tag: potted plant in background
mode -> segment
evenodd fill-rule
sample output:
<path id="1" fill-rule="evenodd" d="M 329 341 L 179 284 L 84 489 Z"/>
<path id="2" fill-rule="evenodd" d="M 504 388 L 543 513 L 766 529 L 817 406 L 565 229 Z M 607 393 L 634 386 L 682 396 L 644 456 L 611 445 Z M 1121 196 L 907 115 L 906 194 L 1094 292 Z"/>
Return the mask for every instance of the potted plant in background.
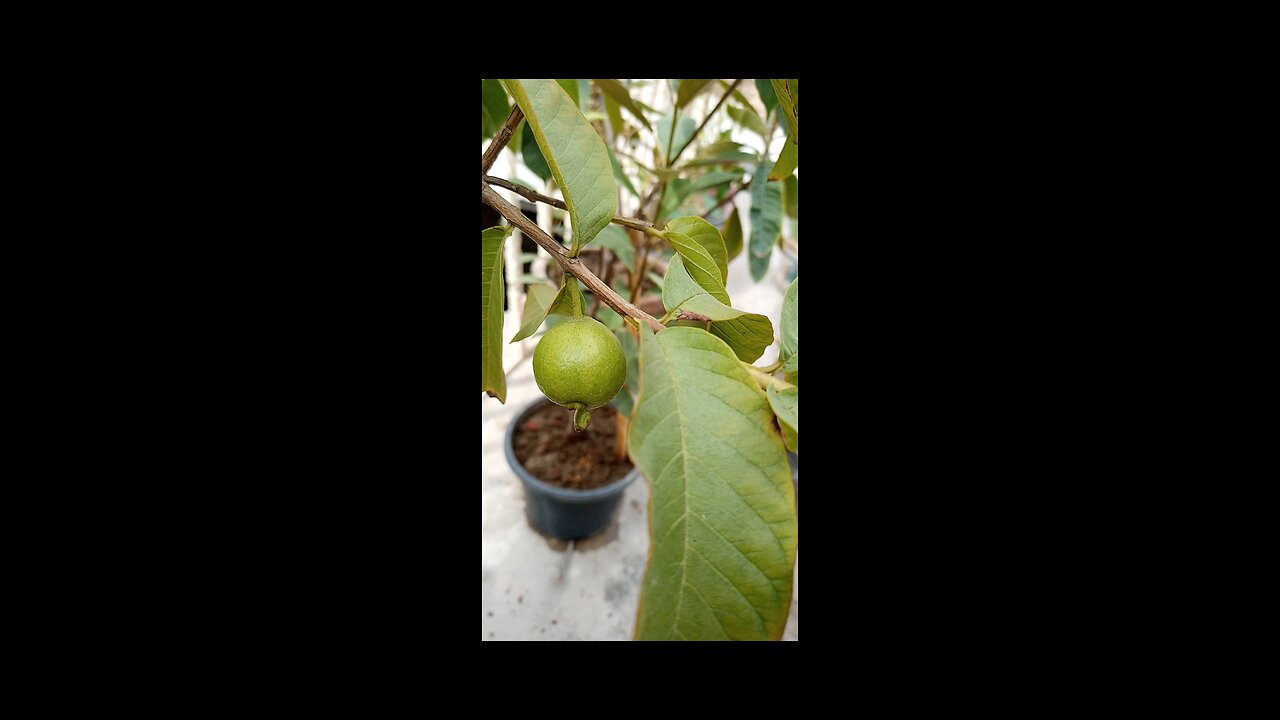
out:
<path id="1" fill-rule="evenodd" d="M 650 552 L 636 620 L 635 639 L 776 639 L 781 637 L 791 600 L 798 523 L 789 452 L 798 453 L 798 277 L 786 289 L 777 332 L 767 316 L 734 306 L 726 288 L 729 260 L 745 250 L 753 279 L 764 277 L 774 247 L 783 242 L 783 213 L 794 217 L 798 198 L 798 80 L 756 80 L 764 116 L 737 89 L 741 81 L 686 80 L 670 82 L 673 113 L 652 125 L 625 85 L 616 81 L 511 80 L 485 82 L 483 114 L 495 137 L 482 156 L 482 200 L 511 224 L 482 231 L 483 392 L 505 401 L 505 378 L 502 371 L 502 246 L 513 225 L 541 246 L 563 272 L 559 287 L 531 286 L 517 339 L 533 335 L 550 315 L 569 317 L 544 334 L 534 355 L 534 375 L 540 389 L 560 407 L 526 409 L 508 432 L 508 459 L 526 486 L 531 524 L 551 527 L 540 508 L 545 489 L 518 457 L 520 427 L 539 417 L 563 419 L 556 436 L 567 447 L 596 423 L 611 424 L 615 456 L 623 451 L 650 483 Z M 542 164 L 564 197 L 560 201 L 487 172 L 503 146 L 519 132 L 526 165 Z M 563 247 L 494 190 L 495 185 L 567 212 L 573 236 L 569 247 Z M 762 138 L 758 153 L 723 137 L 700 145 L 691 158 L 678 162 L 718 110 L 727 104 L 727 115 Z M 725 218 L 720 209 L 745 189 L 750 191 L 750 236 L 745 243 L 736 209 Z M 722 91 L 701 123 L 680 115 L 703 91 Z M 628 157 L 638 178 L 652 182 L 642 200 L 618 157 Z M 638 200 L 634 217 L 618 216 L 620 186 Z M 763 367 L 754 364 L 775 341 L 779 343 L 778 360 Z M 604 497 L 564 487 L 560 501 Z M 607 483 L 604 489 L 623 488 L 636 477 L 635 470 Z M 653 153 L 653 168 L 630 155 L 640 148 Z M 601 250 L 595 264 L 582 252 L 594 241 Z M 661 317 L 641 309 L 648 291 Z M 775 153 L 769 150 L 780 126 L 786 133 Z M 602 410 L 611 391 L 616 412 Z M 651 260 L 664 263 L 661 276 L 652 272 Z M 579 281 L 593 298 L 588 312 Z M 514 103 L 497 127 L 508 96 Z"/>

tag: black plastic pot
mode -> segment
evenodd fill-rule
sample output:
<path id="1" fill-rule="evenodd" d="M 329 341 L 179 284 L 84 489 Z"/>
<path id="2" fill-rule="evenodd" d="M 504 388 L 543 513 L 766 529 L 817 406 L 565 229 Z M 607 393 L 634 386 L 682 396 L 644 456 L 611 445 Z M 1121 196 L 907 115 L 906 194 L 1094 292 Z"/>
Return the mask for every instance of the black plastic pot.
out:
<path id="1" fill-rule="evenodd" d="M 634 468 L 624 476 L 610 485 L 588 490 L 574 490 L 553 486 L 533 476 L 519 462 L 515 456 L 513 442 L 515 429 L 523 424 L 534 412 L 551 403 L 544 398 L 527 406 L 509 425 L 505 434 L 504 449 L 507 461 L 524 486 L 528 519 L 532 527 L 542 535 L 563 540 L 585 538 L 605 529 L 610 523 L 628 485 L 639 477 L 639 470 Z"/>

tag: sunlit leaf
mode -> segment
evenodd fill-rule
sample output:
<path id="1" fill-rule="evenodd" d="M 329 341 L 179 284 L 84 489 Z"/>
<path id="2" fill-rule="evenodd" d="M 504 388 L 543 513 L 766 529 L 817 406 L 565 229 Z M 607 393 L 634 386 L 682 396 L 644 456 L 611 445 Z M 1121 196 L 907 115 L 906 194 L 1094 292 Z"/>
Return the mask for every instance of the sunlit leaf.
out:
<path id="1" fill-rule="evenodd" d="M 608 224 L 617 212 L 617 187 L 612 175 L 613 169 L 604 142 L 578 109 L 568 94 L 553 80 L 507 80 L 506 87 L 522 109 L 564 198 L 571 219 L 573 245 L 569 255 L 574 256 Z"/>
<path id="2" fill-rule="evenodd" d="M 628 434 L 629 454 L 651 485 L 650 552 L 640 596 L 635 638 L 639 640 L 775 640 L 781 637 L 790 609 L 797 536 L 794 489 L 782 439 L 775 427 L 770 403 L 723 341 L 697 328 L 674 327 L 655 334 L 642 324 L 640 358 L 641 387 Z"/>

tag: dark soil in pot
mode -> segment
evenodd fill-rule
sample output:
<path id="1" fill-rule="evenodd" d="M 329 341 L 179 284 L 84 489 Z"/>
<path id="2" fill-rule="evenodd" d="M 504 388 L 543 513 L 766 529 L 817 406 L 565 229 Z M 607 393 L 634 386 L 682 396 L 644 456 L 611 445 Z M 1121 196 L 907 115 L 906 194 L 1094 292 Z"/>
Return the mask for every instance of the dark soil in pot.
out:
<path id="1" fill-rule="evenodd" d="M 592 411 L 590 424 L 587 430 L 579 433 L 572 429 L 572 411 L 553 405 L 545 405 L 528 417 L 514 430 L 513 443 L 516 458 L 527 471 L 547 484 L 573 490 L 585 490 L 606 486 L 625 476 L 634 467 L 626 456 L 620 461 L 615 458 L 616 410 L 608 405 Z"/>

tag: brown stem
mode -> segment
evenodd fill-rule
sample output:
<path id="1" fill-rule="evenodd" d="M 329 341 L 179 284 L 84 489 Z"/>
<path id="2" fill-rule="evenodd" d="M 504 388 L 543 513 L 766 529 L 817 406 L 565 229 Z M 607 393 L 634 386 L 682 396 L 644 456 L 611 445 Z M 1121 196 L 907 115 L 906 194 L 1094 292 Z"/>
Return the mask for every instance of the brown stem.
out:
<path id="1" fill-rule="evenodd" d="M 694 142 L 702 130 L 737 86 L 743 79 L 735 79 L 700 125 L 699 125 L 690 138 L 680 149 L 671 160 L 669 165 L 673 165 L 675 161 L 683 152 L 687 148 Z"/>
<path id="2" fill-rule="evenodd" d="M 482 181 L 510 190 L 533 202 L 540 202 L 567 211 L 567 206 L 563 201 L 539 193 L 516 183 L 497 177 L 482 174 Z M 642 230 L 647 227 L 653 227 L 652 223 L 637 219 L 616 216 L 611 220 L 615 224 Z"/>
<path id="3" fill-rule="evenodd" d="M 508 143 L 516 127 L 523 118 L 523 113 L 519 106 L 515 105 L 501 128 L 482 156 L 482 175 L 490 169 L 501 151 Z"/>
<path id="4" fill-rule="evenodd" d="M 568 257 L 563 247 L 539 227 L 522 214 L 518 208 L 508 202 L 482 180 L 482 201 L 497 211 L 550 254 L 564 271 L 575 276 L 606 304 L 621 315 L 628 316 L 647 323 L 656 332 L 665 329 L 656 319 L 623 299 L 590 271 L 580 259 Z"/>

